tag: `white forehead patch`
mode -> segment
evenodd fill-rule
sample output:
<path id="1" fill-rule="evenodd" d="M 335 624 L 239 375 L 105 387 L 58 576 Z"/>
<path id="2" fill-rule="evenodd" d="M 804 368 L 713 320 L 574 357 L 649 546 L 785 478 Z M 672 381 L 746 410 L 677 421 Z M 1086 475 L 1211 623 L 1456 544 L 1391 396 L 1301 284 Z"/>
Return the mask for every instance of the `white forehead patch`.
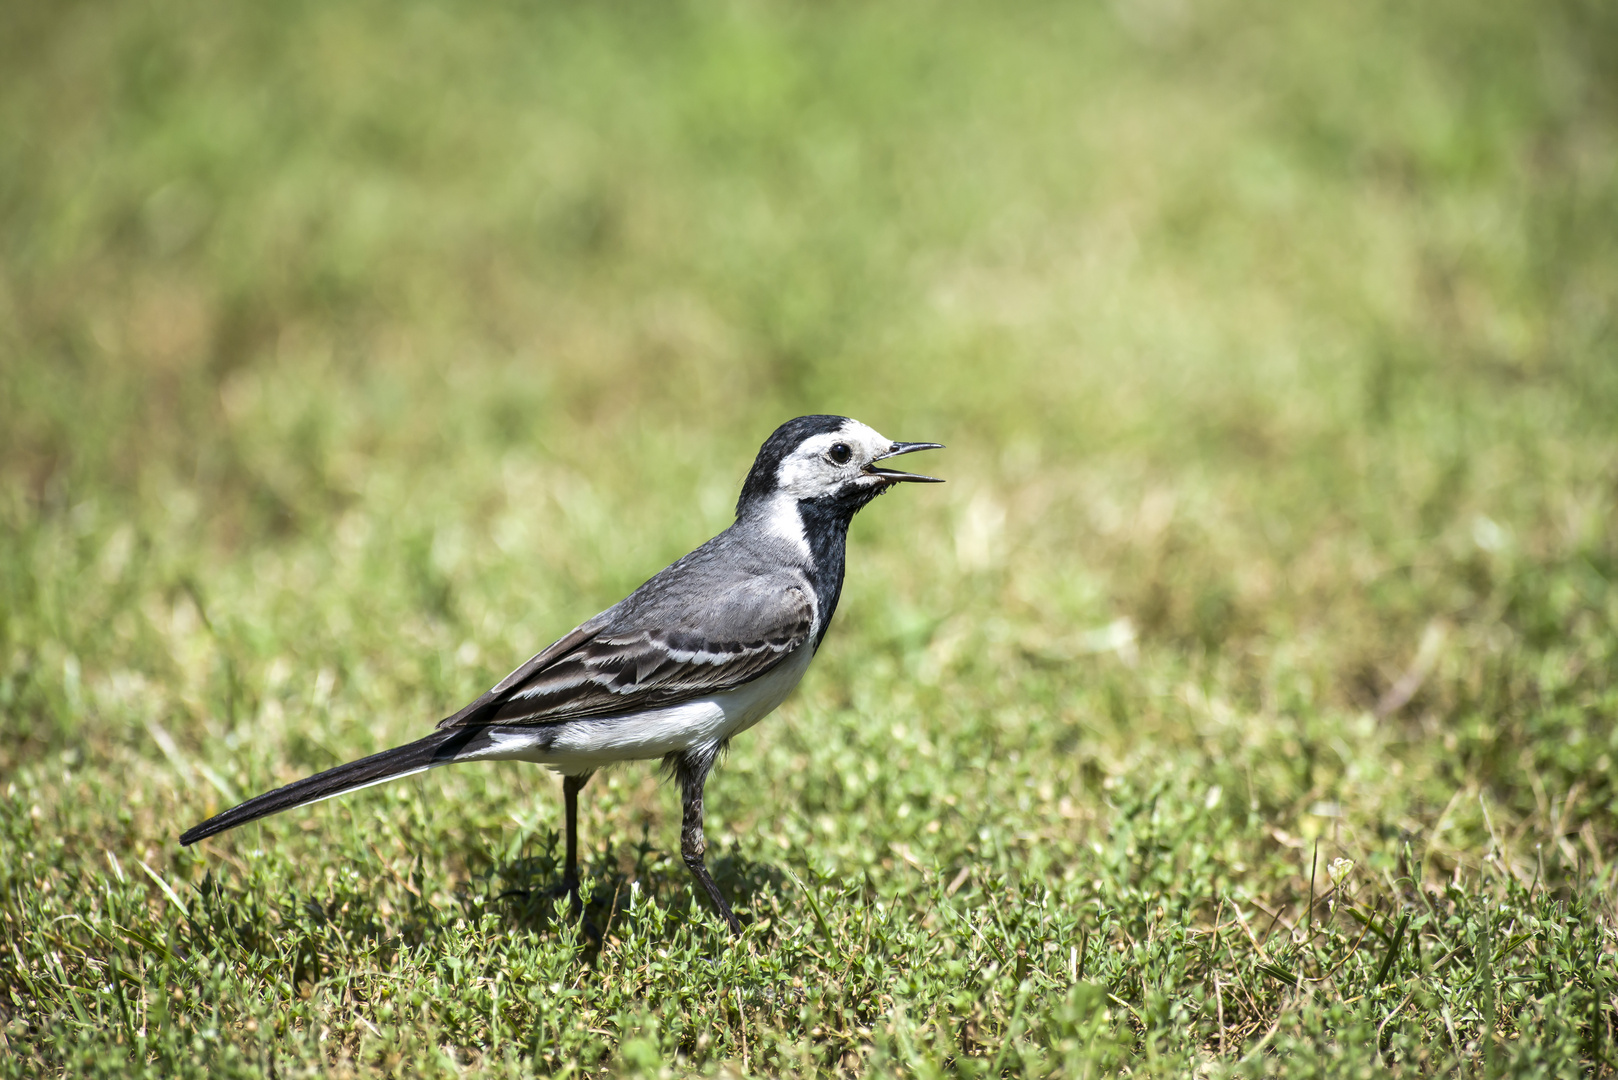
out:
<path id="1" fill-rule="evenodd" d="M 828 493 L 849 480 L 859 478 L 863 466 L 892 447 L 893 442 L 859 421 L 847 420 L 839 430 L 810 437 L 784 458 L 777 472 L 777 490 L 794 498 L 814 498 Z M 836 443 L 846 443 L 853 452 L 845 465 L 837 465 L 826 456 Z"/>

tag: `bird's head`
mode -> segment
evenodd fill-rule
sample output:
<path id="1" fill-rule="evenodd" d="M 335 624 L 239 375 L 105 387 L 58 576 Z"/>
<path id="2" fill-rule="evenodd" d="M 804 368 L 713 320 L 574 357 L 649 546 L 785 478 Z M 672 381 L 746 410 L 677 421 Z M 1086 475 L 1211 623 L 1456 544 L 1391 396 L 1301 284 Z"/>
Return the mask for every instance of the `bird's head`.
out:
<path id="1" fill-rule="evenodd" d="M 943 482 L 935 478 L 901 471 L 880 464 L 893 458 L 913 451 L 943 448 L 937 443 L 895 442 L 854 419 L 838 416 L 815 415 L 796 418 L 780 426 L 763 444 L 743 487 L 738 506 L 738 517 L 746 514 L 750 507 L 760 507 L 787 499 L 797 502 L 829 503 L 852 514 L 893 485 L 904 482 Z"/>

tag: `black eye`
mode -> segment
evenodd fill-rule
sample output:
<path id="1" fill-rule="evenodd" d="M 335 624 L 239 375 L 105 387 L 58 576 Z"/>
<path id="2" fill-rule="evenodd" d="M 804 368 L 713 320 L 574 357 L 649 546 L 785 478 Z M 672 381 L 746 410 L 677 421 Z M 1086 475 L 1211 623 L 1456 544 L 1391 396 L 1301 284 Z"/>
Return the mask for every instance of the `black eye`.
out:
<path id="1" fill-rule="evenodd" d="M 839 465 L 847 464 L 853 455 L 851 449 L 847 444 L 839 442 L 833 445 L 830 449 L 828 453 L 829 458 L 835 463 Z"/>

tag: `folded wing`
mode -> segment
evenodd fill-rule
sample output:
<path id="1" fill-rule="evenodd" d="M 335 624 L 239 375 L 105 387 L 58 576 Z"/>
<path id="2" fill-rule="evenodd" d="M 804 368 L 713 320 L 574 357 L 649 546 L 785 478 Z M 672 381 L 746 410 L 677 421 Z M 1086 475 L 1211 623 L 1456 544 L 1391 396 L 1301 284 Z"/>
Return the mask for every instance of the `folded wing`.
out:
<path id="1" fill-rule="evenodd" d="M 814 624 L 813 594 L 806 582 L 761 576 L 738 580 L 725 589 L 701 591 L 699 602 L 683 604 L 679 595 L 637 594 L 586 623 L 518 668 L 482 697 L 440 723 L 439 727 L 538 725 L 659 707 L 733 690 L 766 673 L 810 639 Z"/>

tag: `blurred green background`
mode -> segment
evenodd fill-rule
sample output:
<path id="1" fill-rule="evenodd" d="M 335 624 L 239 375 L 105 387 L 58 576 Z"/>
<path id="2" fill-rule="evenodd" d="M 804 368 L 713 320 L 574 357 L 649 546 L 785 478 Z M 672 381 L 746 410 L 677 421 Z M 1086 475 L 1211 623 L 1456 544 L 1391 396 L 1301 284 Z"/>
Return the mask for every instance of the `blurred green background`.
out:
<path id="1" fill-rule="evenodd" d="M 250 792 L 414 736 L 548 642 L 726 524 L 752 452 L 777 423 L 801 412 L 845 412 L 896 438 L 947 442 L 927 468 L 951 483 L 882 500 L 855 523 L 840 623 L 798 697 L 736 745 L 708 800 L 734 894 L 798 928 L 813 916 L 780 872 L 904 893 L 983 865 L 1021 889 L 1094 882 L 1096 910 L 1171 908 L 1212 925 L 1230 895 L 1296 910 L 1313 855 L 1352 858 L 1383 911 L 1447 880 L 1473 901 L 1528 884 L 1579 905 L 1611 961 L 1618 637 L 1618 10 L 1601 0 L 1501 4 L 1135 0 L 1099 4 L 153 3 L 0 3 L 0 719 L 6 887 L 5 1034 L 22 1070 L 106 1064 L 139 1040 L 72 994 L 147 993 L 51 938 L 108 917 L 96 893 L 126 889 L 159 944 L 173 915 L 133 862 L 196 885 L 212 870 L 290 939 L 315 882 L 371 905 L 377 943 L 397 938 L 382 867 L 416 862 L 439 911 L 559 820 L 550 782 L 520 767 L 442 773 L 247 829 L 199 855 L 175 848 L 176 831 Z M 760 1070 L 887 1067 L 873 1020 L 834 1037 L 802 1016 L 643 1037 L 567 1012 L 553 1046 L 501 1052 L 499 1029 L 439 1016 L 365 1030 L 351 1000 L 221 1005 L 196 973 L 173 974 L 179 1041 L 141 1044 L 159 1071 L 257 1061 L 243 1018 L 290 1009 L 289 1060 L 386 1070 L 400 1031 L 438 1032 L 399 1058 L 429 1072 L 443 1045 L 516 1069 L 623 1068 L 665 1061 Z M 585 829 L 603 891 L 635 879 L 684 914 L 689 896 L 677 867 L 641 877 L 614 851 L 674 849 L 674 799 L 638 766 L 591 785 Z M 1267 988 L 1213 1020 L 1151 1010 L 1146 983 L 1109 984 L 1126 1062 L 1167 1031 L 1193 1056 L 1253 1046 L 1285 1009 L 1255 940 L 1242 969 Z M 1190 813 L 1155 899 L 1107 894 L 1100 853 L 1127 812 L 1162 798 Z M 1017 1063 L 1017 981 L 972 991 L 990 1019 L 938 1067 Z M 1399 1054 L 1483 1053 L 1433 1005 Z M 302 978 L 271 946 L 226 999 Z M 930 996 L 872 974 L 875 1016 Z M 1529 1005 L 1513 1046 L 1552 1047 L 1560 1029 Z M 1599 1069 L 1601 1009 L 1568 1036 Z M 1195 843 L 1213 869 L 1195 886 L 1174 853 Z M 213 1007 L 213 1041 L 192 1042 L 184 1011 Z"/>

